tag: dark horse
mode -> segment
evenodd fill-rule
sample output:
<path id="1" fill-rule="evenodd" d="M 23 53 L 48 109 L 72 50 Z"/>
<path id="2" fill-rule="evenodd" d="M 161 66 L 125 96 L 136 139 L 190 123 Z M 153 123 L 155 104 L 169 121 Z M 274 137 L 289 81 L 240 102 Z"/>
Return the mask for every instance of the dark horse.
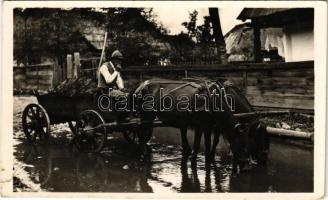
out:
<path id="1" fill-rule="evenodd" d="M 251 115 L 246 117 L 237 119 L 239 122 L 247 125 L 246 127 L 248 130 L 248 151 L 252 159 L 256 161 L 259 164 L 266 164 L 268 156 L 269 144 L 269 136 L 266 130 L 266 127 L 261 123 L 256 115 Z M 223 87 L 226 94 L 227 100 L 232 100 L 231 106 L 234 108 L 230 111 L 234 114 L 243 113 L 253 113 L 255 112 L 253 108 L 247 99 L 237 87 L 232 84 L 228 81 L 225 81 L 223 84 L 217 81 L 218 84 L 222 89 Z M 214 136 L 213 143 L 210 156 L 214 159 L 216 148 L 219 142 L 219 138 L 221 134 L 225 135 L 223 130 L 220 125 L 213 128 Z M 204 130 L 196 129 L 195 132 L 193 152 L 193 156 L 196 156 L 199 149 L 201 137 Z"/>
<path id="2" fill-rule="evenodd" d="M 234 160 L 242 166 L 249 161 L 249 142 L 248 129 L 240 124 L 231 111 L 227 101 L 223 98 L 216 98 L 220 88 L 216 82 L 200 80 L 196 80 L 190 81 L 186 80 L 180 81 L 154 79 L 143 82 L 133 93 L 141 96 L 137 104 L 139 113 L 141 120 L 148 121 L 154 120 L 157 118 L 162 121 L 164 125 L 180 128 L 181 132 L 183 150 L 185 154 L 190 154 L 190 148 L 186 136 L 188 127 L 198 130 L 204 130 L 206 158 L 210 160 L 211 142 L 211 131 L 215 129 L 219 126 L 225 136 L 229 141 Z M 214 105 L 220 105 L 219 109 L 214 109 Z M 141 145 L 143 139 L 141 137 Z"/>

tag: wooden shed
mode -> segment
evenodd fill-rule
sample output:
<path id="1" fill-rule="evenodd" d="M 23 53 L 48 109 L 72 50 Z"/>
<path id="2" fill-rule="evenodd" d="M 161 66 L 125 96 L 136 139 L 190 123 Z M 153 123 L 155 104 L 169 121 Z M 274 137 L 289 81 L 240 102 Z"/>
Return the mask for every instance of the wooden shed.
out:
<path id="1" fill-rule="evenodd" d="M 262 61 L 261 54 L 261 44 L 260 39 L 261 29 L 268 28 L 281 28 L 283 33 L 281 46 L 283 46 L 284 57 L 286 62 L 301 61 L 313 60 L 314 58 L 313 51 L 314 53 L 314 31 L 313 27 L 314 23 L 314 8 L 244 8 L 240 14 L 237 18 L 243 21 L 251 20 L 251 25 L 254 30 L 254 45 L 255 61 L 258 62 Z"/>

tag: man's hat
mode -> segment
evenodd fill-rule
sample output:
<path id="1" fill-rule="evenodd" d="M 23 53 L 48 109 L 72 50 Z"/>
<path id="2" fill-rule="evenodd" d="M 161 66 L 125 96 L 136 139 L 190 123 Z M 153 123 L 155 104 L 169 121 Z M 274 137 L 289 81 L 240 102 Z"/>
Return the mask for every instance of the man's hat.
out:
<path id="1" fill-rule="evenodd" d="M 119 50 L 116 50 L 112 53 L 111 58 L 112 59 L 118 59 L 122 60 L 123 59 L 123 55 L 122 54 Z"/>

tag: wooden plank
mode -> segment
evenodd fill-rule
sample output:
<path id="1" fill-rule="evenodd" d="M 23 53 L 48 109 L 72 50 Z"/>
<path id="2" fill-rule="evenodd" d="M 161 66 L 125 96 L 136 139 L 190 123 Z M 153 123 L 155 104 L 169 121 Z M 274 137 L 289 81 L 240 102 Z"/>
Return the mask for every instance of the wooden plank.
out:
<path id="1" fill-rule="evenodd" d="M 27 71 L 26 74 L 28 76 L 33 76 L 42 75 L 40 76 L 52 75 L 53 73 L 54 72 L 50 70 L 48 71 Z"/>
<path id="2" fill-rule="evenodd" d="M 31 84 L 26 84 L 21 88 L 24 89 L 30 90 L 33 89 L 38 89 L 38 86 L 34 84 L 30 85 Z"/>
<path id="3" fill-rule="evenodd" d="M 314 70 L 312 69 L 297 69 L 293 70 L 272 70 L 272 76 L 285 77 L 301 77 L 312 76 L 313 78 L 314 74 Z"/>
<path id="4" fill-rule="evenodd" d="M 261 96 L 263 96 L 275 98 L 281 97 L 282 98 L 299 99 L 314 99 L 314 98 L 313 94 L 304 94 L 290 93 L 292 92 L 285 93 L 270 91 L 267 91 L 263 92 L 248 92 L 246 95 L 254 97 Z"/>
<path id="5" fill-rule="evenodd" d="M 62 81 L 66 80 L 67 78 L 67 62 L 64 62 L 62 68 Z"/>
<path id="6" fill-rule="evenodd" d="M 210 71 L 225 72 L 256 71 L 279 70 L 307 69 L 314 69 L 314 61 L 304 61 L 300 62 L 290 62 L 284 63 L 286 62 L 268 63 L 233 63 L 225 64 L 203 65 L 191 65 L 185 66 L 173 65 L 164 67 L 160 66 L 129 66 L 121 70 L 127 72 L 150 71 L 164 72 L 169 71 L 182 71 L 186 70 L 191 71 Z"/>
<path id="7" fill-rule="evenodd" d="M 314 87 L 312 86 L 303 85 L 298 87 L 294 85 L 286 85 L 282 86 L 276 85 L 262 85 L 258 84 L 253 86 L 248 85 L 248 90 L 251 91 L 261 91 L 259 92 L 267 91 L 279 91 L 281 92 L 288 91 L 286 92 L 294 90 L 299 92 L 303 91 L 304 92 L 309 92 L 314 90 Z"/>
<path id="8" fill-rule="evenodd" d="M 38 86 L 34 84 L 27 84 L 21 89 L 30 90 L 34 89 L 43 90 L 50 90 L 52 87 L 52 85 L 45 85 L 41 84 Z"/>
<path id="9" fill-rule="evenodd" d="M 57 63 L 55 63 L 53 67 L 53 86 L 56 86 L 59 82 L 59 67 Z"/>
<path id="10" fill-rule="evenodd" d="M 312 88 L 307 88 L 306 86 L 298 88 L 293 87 L 289 87 L 267 88 L 259 88 L 259 86 L 248 86 L 247 93 L 249 95 L 263 95 L 267 92 L 269 92 L 278 94 L 294 94 L 294 96 L 297 95 L 308 95 L 314 97 L 314 89 Z"/>
<path id="11" fill-rule="evenodd" d="M 81 63 L 83 61 L 90 61 L 94 60 L 99 61 L 100 59 L 100 57 L 91 57 L 87 58 L 80 58 Z"/>
<path id="12" fill-rule="evenodd" d="M 284 108 L 306 109 L 314 109 L 314 100 L 304 99 L 293 99 L 280 97 L 270 96 L 255 96 L 257 97 L 246 95 L 247 99 L 249 100 L 252 105 L 257 106 L 275 107 Z"/>
<path id="13" fill-rule="evenodd" d="M 58 84 L 62 82 L 63 80 L 63 70 L 61 66 L 59 64 L 58 67 Z"/>
<path id="14" fill-rule="evenodd" d="M 66 68 L 67 74 L 67 79 L 72 78 L 73 78 L 73 67 L 72 56 L 73 55 L 69 54 L 67 56 L 67 70 Z"/>
<path id="15" fill-rule="evenodd" d="M 314 85 L 314 81 L 309 78 L 310 79 L 306 78 L 288 77 L 283 78 L 273 77 L 264 77 L 260 79 L 251 77 L 248 77 L 248 85 L 251 86 L 281 86 L 279 87 L 291 86 L 295 87 L 306 86 L 313 87 Z"/>
<path id="16" fill-rule="evenodd" d="M 26 80 L 26 84 L 35 85 L 39 85 L 37 84 L 44 85 L 52 85 L 52 79 L 43 80 L 35 79 L 28 79 L 30 80 Z"/>
<path id="17" fill-rule="evenodd" d="M 304 139 L 313 139 L 313 134 L 315 133 L 305 132 L 298 131 L 292 130 L 280 129 L 272 127 L 266 127 L 267 132 L 272 135 L 282 136 L 291 137 L 299 138 Z"/>
<path id="18" fill-rule="evenodd" d="M 80 56 L 79 52 L 75 52 L 74 55 L 74 62 L 73 75 L 74 77 L 78 77 L 80 73 Z"/>
<path id="19" fill-rule="evenodd" d="M 49 75 L 26 75 L 26 80 L 39 80 L 37 79 L 42 80 L 51 80 L 52 82 L 53 76 L 52 74 Z"/>
<path id="20" fill-rule="evenodd" d="M 28 69 L 26 70 L 26 74 L 46 74 L 53 71 L 53 69 L 51 68 L 42 68 L 38 69 L 37 68 L 33 69 Z"/>
<path id="21" fill-rule="evenodd" d="M 97 77 L 96 76 L 97 64 L 97 60 L 92 60 L 92 75 L 91 76 L 93 77 L 90 77 L 96 79 Z"/>
<path id="22" fill-rule="evenodd" d="M 253 36 L 254 34 L 253 43 L 254 60 L 256 62 L 260 62 L 262 60 L 261 53 L 261 41 L 260 37 L 261 33 L 260 29 L 258 25 L 256 25 L 256 21 L 254 20 L 252 20 L 253 26 Z"/>
<path id="23" fill-rule="evenodd" d="M 247 93 L 248 79 L 247 72 L 245 72 L 247 71 L 243 72 L 243 87 L 244 91 L 243 91 L 245 95 Z"/>
<path id="24" fill-rule="evenodd" d="M 52 67 L 52 63 L 48 63 L 44 64 L 41 64 L 27 65 L 23 67 L 30 68 L 34 68 L 47 67 L 51 68 Z M 22 67 L 17 67 L 20 68 Z"/>

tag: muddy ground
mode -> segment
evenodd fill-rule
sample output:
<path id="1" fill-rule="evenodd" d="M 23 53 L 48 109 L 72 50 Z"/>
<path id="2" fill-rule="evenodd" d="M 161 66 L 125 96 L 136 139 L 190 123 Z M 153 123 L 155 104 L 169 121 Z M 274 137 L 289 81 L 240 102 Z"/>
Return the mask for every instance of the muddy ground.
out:
<path id="1" fill-rule="evenodd" d="M 110 136 L 105 148 L 101 154 L 83 154 L 73 150 L 70 147 L 71 134 L 67 124 L 53 125 L 49 143 L 45 145 L 33 145 L 27 142 L 21 129 L 21 115 L 24 108 L 28 103 L 36 102 L 36 98 L 29 96 L 14 96 L 14 190 L 18 192 L 25 191 L 86 192 L 164 192 L 168 193 L 187 192 L 313 192 L 313 147 L 300 147 L 285 139 L 272 138 L 268 165 L 264 167 L 254 166 L 250 171 L 243 173 L 232 173 L 231 157 L 227 142 L 221 139 L 216 156 L 216 164 L 205 168 L 204 154 L 200 153 L 196 162 L 182 159 L 180 143 L 179 131 L 172 128 L 158 128 L 154 130 L 154 137 L 150 145 L 151 155 L 145 159 L 140 161 L 140 155 L 137 146 L 130 145 L 117 133 Z"/>

